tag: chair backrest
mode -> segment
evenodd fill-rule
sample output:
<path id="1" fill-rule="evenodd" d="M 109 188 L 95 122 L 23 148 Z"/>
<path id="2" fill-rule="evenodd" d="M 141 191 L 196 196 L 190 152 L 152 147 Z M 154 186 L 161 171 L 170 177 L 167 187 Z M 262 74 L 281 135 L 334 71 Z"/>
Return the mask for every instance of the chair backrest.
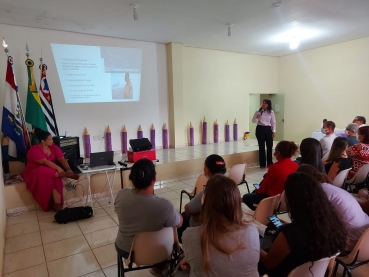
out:
<path id="1" fill-rule="evenodd" d="M 270 222 L 269 221 L 268 217 L 274 214 L 276 204 L 279 200 L 280 196 L 280 194 L 274 196 L 266 198 L 260 201 L 260 202 L 257 206 L 254 215 L 254 219 L 262 224 L 266 225 Z"/>
<path id="2" fill-rule="evenodd" d="M 287 204 L 285 198 L 285 191 L 283 191 L 279 199 L 280 200 L 276 202 L 276 206 L 275 209 L 277 212 L 278 213 L 284 213 L 288 212 Z"/>
<path id="3" fill-rule="evenodd" d="M 193 195 L 195 195 L 200 192 L 203 191 L 204 184 L 205 186 L 208 180 L 204 174 L 200 174 L 197 179 L 196 182 L 195 187 L 195 191 L 194 189 Z"/>
<path id="4" fill-rule="evenodd" d="M 345 259 L 348 263 L 352 262 L 355 258 L 358 251 L 357 262 L 359 262 L 369 260 L 369 246 L 368 248 L 369 242 L 369 229 L 367 229 L 361 236 L 354 248 L 349 255 Z"/>
<path id="5" fill-rule="evenodd" d="M 354 177 L 353 177 L 349 180 L 354 179 L 355 184 L 364 182 L 368 176 L 369 172 L 369 164 L 365 164 L 358 170 Z"/>
<path id="6" fill-rule="evenodd" d="M 308 262 L 301 265 L 294 269 L 289 273 L 288 277 L 313 277 L 311 276 L 318 277 L 324 277 L 329 264 L 331 260 L 336 258 L 336 256 L 332 256 L 332 257 L 323 258 L 317 261 L 312 262 Z"/>
<path id="7" fill-rule="evenodd" d="M 132 252 L 134 252 L 133 258 L 133 262 L 138 266 L 145 265 L 150 265 L 162 262 L 170 258 L 176 241 L 175 235 L 176 231 L 174 227 L 166 227 L 161 230 L 156 232 L 144 232 L 137 234 L 134 238 L 131 249 L 129 257 L 125 260 L 126 266 L 130 263 L 132 256 Z"/>
<path id="8" fill-rule="evenodd" d="M 246 164 L 235 164 L 231 169 L 228 177 L 234 181 L 238 185 L 244 181 L 246 166 Z"/>
<path id="9" fill-rule="evenodd" d="M 350 168 L 348 169 L 342 170 L 342 171 L 338 173 L 333 181 L 332 185 L 336 186 L 337 187 L 341 188 L 345 181 L 349 171 L 352 169 Z"/>

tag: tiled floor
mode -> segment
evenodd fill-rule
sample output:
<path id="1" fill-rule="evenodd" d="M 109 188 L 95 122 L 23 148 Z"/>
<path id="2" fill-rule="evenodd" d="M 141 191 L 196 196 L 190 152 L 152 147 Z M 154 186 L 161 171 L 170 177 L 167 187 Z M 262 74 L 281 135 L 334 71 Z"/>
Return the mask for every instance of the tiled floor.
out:
<path id="1" fill-rule="evenodd" d="M 7 221 L 7 226 L 3 277 L 75 277 L 79 276 L 90 277 L 117 277 L 116 253 L 114 243 L 118 229 L 118 220 L 113 207 L 106 199 L 99 199 L 94 205 L 94 216 L 89 219 L 62 225 L 53 222 L 54 213 L 38 210 L 29 212 L 18 217 L 10 217 Z M 195 175 L 188 178 L 159 184 L 155 188 L 155 194 L 170 199 L 177 210 L 179 210 L 180 200 L 180 193 L 181 189 L 192 190 L 196 180 Z M 265 171 L 251 168 L 247 170 L 246 178 L 252 191 L 252 184 L 260 182 Z M 354 277 L 368 276 L 369 265 L 354 270 Z M 147 277 L 153 276 L 146 270 L 127 273 L 126 276 Z M 239 186 L 241 195 L 247 191 L 246 185 Z M 184 198 L 183 207 L 189 200 Z M 283 215 L 283 219 L 288 219 L 288 215 Z"/>

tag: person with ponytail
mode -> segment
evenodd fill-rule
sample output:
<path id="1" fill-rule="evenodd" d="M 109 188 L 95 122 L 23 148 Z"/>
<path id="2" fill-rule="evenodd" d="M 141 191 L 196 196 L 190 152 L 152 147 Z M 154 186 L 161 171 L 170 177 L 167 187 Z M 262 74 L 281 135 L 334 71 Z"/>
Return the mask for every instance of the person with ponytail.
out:
<path id="1" fill-rule="evenodd" d="M 280 194 L 284 191 L 284 185 L 285 181 L 289 175 L 297 170 L 298 164 L 291 160 L 291 157 L 295 154 L 299 147 L 293 142 L 285 141 L 280 141 L 277 145 L 275 149 L 274 155 L 278 161 L 268 168 L 268 172 L 264 176 L 264 178 L 260 185 L 261 186 L 252 193 L 246 194 L 243 197 L 243 201 L 250 209 L 255 210 L 254 204 L 259 204 L 259 202 L 265 198 L 273 196 Z"/>
<path id="2" fill-rule="evenodd" d="M 124 188 L 118 192 L 117 196 L 114 203 L 115 211 L 117 214 L 119 222 L 119 229 L 115 244 L 116 250 L 121 254 L 123 258 L 128 258 L 133 240 L 136 234 L 143 232 L 153 232 L 158 231 L 165 227 L 181 227 L 183 218 L 175 209 L 170 200 L 154 195 L 154 187 L 156 180 L 156 173 L 155 166 L 151 160 L 145 159 L 141 159 L 133 164 L 129 177 L 133 184 L 133 188 Z M 156 276 L 160 276 L 162 268 L 153 268 L 150 272 Z"/>
<path id="3" fill-rule="evenodd" d="M 260 251 L 259 233 L 256 227 L 244 221 L 239 190 L 235 182 L 229 178 L 220 174 L 216 174 L 208 180 L 207 184 L 202 197 L 203 204 L 201 210 L 202 225 L 198 227 L 188 228 L 183 234 L 183 248 L 185 257 L 181 262 L 181 266 L 182 270 L 189 271 L 189 277 L 203 276 L 210 277 L 222 276 L 233 277 L 258 277 L 257 265 L 259 261 Z"/>
<path id="4" fill-rule="evenodd" d="M 43 210 L 46 211 L 54 209 L 54 211 L 60 211 L 63 207 L 63 183 L 62 178 L 66 177 L 74 179 L 78 179 L 80 177 L 72 171 L 64 157 L 63 153 L 59 147 L 53 144 L 53 139 L 51 134 L 36 127 L 34 131 L 39 141 L 39 143 L 31 147 L 27 154 L 27 164 L 25 170 L 21 175 L 26 184 L 27 188 L 32 194 L 34 199 Z M 61 165 L 61 166 L 56 165 L 56 161 Z"/>

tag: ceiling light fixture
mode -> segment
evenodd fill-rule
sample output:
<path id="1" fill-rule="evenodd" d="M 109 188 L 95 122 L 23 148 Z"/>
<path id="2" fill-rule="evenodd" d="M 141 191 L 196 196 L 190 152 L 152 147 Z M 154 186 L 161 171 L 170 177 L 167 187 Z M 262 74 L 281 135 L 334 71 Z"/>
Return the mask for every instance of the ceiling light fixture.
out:
<path id="1" fill-rule="evenodd" d="M 228 23 L 226 24 L 228 27 L 228 37 L 232 36 L 232 28 L 233 24 L 232 23 Z"/>
<path id="2" fill-rule="evenodd" d="M 282 2 L 279 0 L 273 0 L 273 5 L 272 3 L 273 7 L 278 8 L 282 6 Z"/>
<path id="3" fill-rule="evenodd" d="M 131 4 L 131 6 L 133 9 L 133 16 L 134 20 L 138 20 L 138 16 L 137 9 L 139 6 L 138 4 Z"/>
<path id="4" fill-rule="evenodd" d="M 291 50 L 297 49 L 299 47 L 300 43 L 299 39 L 296 37 L 292 37 L 289 43 L 289 46 Z"/>

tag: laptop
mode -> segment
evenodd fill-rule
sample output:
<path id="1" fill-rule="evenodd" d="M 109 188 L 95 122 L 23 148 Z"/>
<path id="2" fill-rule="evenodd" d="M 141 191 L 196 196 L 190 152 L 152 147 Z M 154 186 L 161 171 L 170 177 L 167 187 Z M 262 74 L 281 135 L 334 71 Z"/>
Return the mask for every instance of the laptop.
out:
<path id="1" fill-rule="evenodd" d="M 89 166 L 90 168 L 99 166 L 110 165 L 115 165 L 114 161 L 113 163 L 114 155 L 114 151 L 108 151 L 104 152 L 100 152 L 92 153 L 90 155 L 90 162 Z"/>

